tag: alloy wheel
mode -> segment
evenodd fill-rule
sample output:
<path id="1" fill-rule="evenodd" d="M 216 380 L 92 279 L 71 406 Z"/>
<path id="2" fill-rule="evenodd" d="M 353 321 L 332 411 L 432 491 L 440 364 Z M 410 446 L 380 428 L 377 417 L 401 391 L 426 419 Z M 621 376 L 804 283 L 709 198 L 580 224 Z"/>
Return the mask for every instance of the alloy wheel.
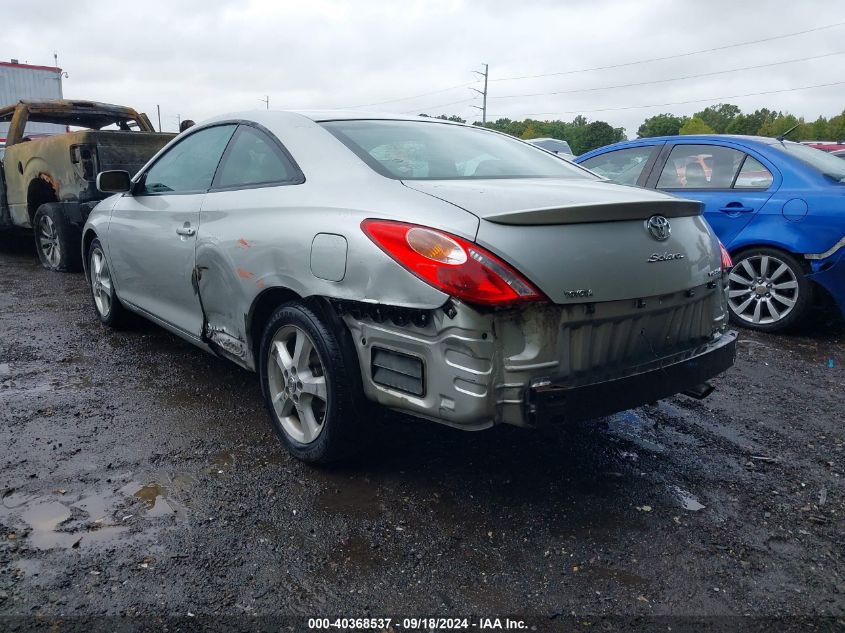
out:
<path id="1" fill-rule="evenodd" d="M 47 215 L 42 215 L 38 224 L 38 244 L 45 260 L 49 263 L 52 268 L 56 268 L 59 264 L 61 259 L 61 250 L 57 231 L 54 221 Z"/>
<path id="2" fill-rule="evenodd" d="M 108 264 L 101 249 L 99 248 L 94 248 L 91 254 L 90 265 L 90 276 L 95 305 L 99 313 L 103 318 L 108 316 L 112 306 L 112 284 Z"/>
<path id="3" fill-rule="evenodd" d="M 299 326 L 285 325 L 276 332 L 269 347 L 268 370 L 268 381 L 273 409 L 284 431 L 294 440 L 307 445 L 317 439 L 323 429 L 328 406 L 326 378 L 323 363 L 311 338 Z"/>
<path id="4" fill-rule="evenodd" d="M 772 255 L 756 254 L 745 258 L 737 262 L 729 276 L 729 295 L 728 302 L 732 311 L 740 320 L 753 324 L 771 324 L 781 321 L 793 311 L 799 296 L 799 286 L 795 271 L 787 263 Z"/>

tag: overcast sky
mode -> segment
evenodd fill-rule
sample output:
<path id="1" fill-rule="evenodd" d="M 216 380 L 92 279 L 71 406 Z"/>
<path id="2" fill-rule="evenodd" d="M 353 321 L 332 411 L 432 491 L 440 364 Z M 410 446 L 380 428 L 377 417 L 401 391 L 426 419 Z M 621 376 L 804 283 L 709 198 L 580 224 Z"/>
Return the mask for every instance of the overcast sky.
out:
<path id="1" fill-rule="evenodd" d="M 153 0 L 132 4 L 103 0 L 42 0 L 35 5 L 4 3 L 0 58 L 52 66 L 54 50 L 69 76 L 64 82 L 64 96 L 124 104 L 147 112 L 154 121 L 157 103 L 161 106 L 163 128 L 176 130 L 176 115 L 197 120 L 225 112 L 265 108 L 260 99 L 269 94 L 271 109 L 355 107 L 391 100 L 366 109 L 382 111 L 458 115 L 470 120 L 480 119 L 480 97 L 469 89 L 483 63 L 490 63 L 488 117 L 570 119 L 579 114 L 623 127 L 631 139 L 644 118 L 660 112 L 689 114 L 719 100 L 733 102 L 747 111 L 762 107 L 789 111 L 808 119 L 839 114 L 845 106 L 845 54 L 829 55 L 845 51 L 845 25 L 766 42 L 611 69 L 580 71 L 731 45 L 845 22 L 842 0 L 730 0 L 576 0 L 495 0 L 291 1 L 216 2 L 212 0 Z M 798 59 L 802 61 L 675 81 L 611 89 L 605 87 L 675 78 Z M 744 97 L 733 96 L 833 83 L 837 86 Z M 702 99 L 691 104 L 619 109 Z M 523 80 L 504 79 L 549 73 L 569 73 Z M 453 89 L 404 100 L 395 100 L 449 88 Z M 569 94 L 507 97 L 565 91 Z"/>

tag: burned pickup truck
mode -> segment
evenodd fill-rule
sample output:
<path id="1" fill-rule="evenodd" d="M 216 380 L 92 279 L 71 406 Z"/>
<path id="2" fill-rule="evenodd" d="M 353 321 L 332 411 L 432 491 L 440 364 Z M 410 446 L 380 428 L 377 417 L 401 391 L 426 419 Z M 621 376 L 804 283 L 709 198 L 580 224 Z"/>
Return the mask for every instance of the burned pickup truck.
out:
<path id="1" fill-rule="evenodd" d="M 37 252 L 42 265 L 49 270 L 65 271 L 81 269 L 80 239 L 81 230 L 92 208 L 105 196 L 96 189 L 96 176 L 102 170 L 123 170 L 134 173 L 175 135 L 164 133 L 157 133 L 146 115 L 127 107 L 88 101 L 64 100 L 23 101 L 0 109 L 0 126 L 8 125 L 5 153 L 0 164 L 0 228 L 17 227 L 33 230 Z M 45 135 L 38 130 L 40 122 L 63 125 L 64 133 Z"/>

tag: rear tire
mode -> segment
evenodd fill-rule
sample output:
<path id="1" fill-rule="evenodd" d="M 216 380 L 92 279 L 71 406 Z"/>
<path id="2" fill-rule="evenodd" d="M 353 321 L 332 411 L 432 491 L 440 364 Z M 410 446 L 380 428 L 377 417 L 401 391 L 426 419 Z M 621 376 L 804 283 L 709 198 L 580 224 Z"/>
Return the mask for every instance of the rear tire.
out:
<path id="1" fill-rule="evenodd" d="M 320 310 L 299 302 L 283 304 L 274 312 L 265 328 L 257 361 L 263 396 L 273 430 L 282 443 L 295 458 L 312 463 L 328 463 L 347 457 L 358 450 L 366 437 L 366 427 L 360 414 L 363 409 L 360 369 L 347 332 Z"/>
<path id="2" fill-rule="evenodd" d="M 39 206 L 33 217 L 33 226 L 36 250 L 42 266 L 47 270 L 61 272 L 76 272 L 80 270 L 82 261 L 80 242 L 81 235 L 78 229 L 69 223 L 64 215 L 61 203 L 46 203 Z"/>
<path id="3" fill-rule="evenodd" d="M 110 270 L 103 248 L 99 239 L 94 239 L 91 243 L 87 253 L 88 267 L 88 281 L 91 288 L 94 307 L 98 317 L 103 324 L 109 327 L 117 329 L 124 325 L 127 319 L 127 313 L 117 296 Z"/>
<path id="4" fill-rule="evenodd" d="M 807 271 L 804 265 L 790 254 L 775 248 L 759 247 L 742 251 L 733 257 L 734 267 L 729 276 L 729 296 L 728 303 L 731 321 L 739 326 L 763 332 L 781 332 L 794 327 L 804 318 L 813 301 L 813 285 L 806 277 Z"/>

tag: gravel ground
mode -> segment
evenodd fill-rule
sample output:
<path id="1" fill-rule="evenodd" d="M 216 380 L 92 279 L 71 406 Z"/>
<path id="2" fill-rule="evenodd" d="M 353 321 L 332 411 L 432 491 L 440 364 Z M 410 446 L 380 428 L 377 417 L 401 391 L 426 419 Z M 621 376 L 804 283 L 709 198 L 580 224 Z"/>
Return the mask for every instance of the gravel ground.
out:
<path id="1" fill-rule="evenodd" d="M 96 320 L 83 276 L 42 271 L 28 245 L 6 236 L 0 250 L 0 628 L 100 616 L 199 617 L 208 622 L 243 622 L 246 616 L 521 616 L 539 631 L 599 621 L 605 616 L 639 617 L 676 616 L 831 617 L 811 622 L 841 626 L 845 620 L 845 533 L 843 519 L 845 336 L 841 325 L 818 323 L 799 336 L 763 336 L 742 331 L 736 367 L 715 381 L 718 390 L 702 403 L 682 396 L 604 419 L 563 429 L 557 435 L 501 427 L 473 435 L 397 416 L 387 419 L 373 448 L 356 463 L 321 470 L 290 459 L 270 433 L 255 376 L 198 350 L 144 321 L 124 333 L 110 332 Z"/>

